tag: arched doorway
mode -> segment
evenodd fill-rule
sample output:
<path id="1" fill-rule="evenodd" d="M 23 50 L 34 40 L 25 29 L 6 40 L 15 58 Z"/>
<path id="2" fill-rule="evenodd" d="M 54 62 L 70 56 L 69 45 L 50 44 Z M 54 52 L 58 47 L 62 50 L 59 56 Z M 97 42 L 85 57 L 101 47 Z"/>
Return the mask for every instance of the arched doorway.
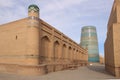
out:
<path id="1" fill-rule="evenodd" d="M 50 42 L 50 41 L 48 37 L 47 36 L 43 36 L 45 37 L 42 37 L 41 42 L 41 54 L 42 62 L 46 61 L 47 60 L 48 60 L 50 54 L 49 50 L 50 52 L 50 44 L 49 46 Z"/>

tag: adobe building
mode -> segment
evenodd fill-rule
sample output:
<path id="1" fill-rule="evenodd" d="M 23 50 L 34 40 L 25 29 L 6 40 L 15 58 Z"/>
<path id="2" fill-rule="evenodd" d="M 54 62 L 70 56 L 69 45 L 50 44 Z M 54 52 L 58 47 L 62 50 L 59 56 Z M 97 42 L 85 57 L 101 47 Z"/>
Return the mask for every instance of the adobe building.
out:
<path id="1" fill-rule="evenodd" d="M 105 42 L 105 66 L 106 70 L 117 77 L 120 77 L 120 0 L 115 0 L 113 5 L 109 20 L 107 30 L 107 38 Z"/>
<path id="2" fill-rule="evenodd" d="M 86 66 L 88 62 L 88 58 L 87 49 L 84 49 L 71 39 L 41 19 L 39 17 L 39 8 L 35 5 L 30 5 L 28 9 L 28 17 L 23 19 L 22 19 L 12 22 L 6 24 L 0 25 L 0 72 L 8 72 L 22 74 L 38 74 L 38 75 L 56 71 L 63 70 L 79 66 Z"/>
<path id="3" fill-rule="evenodd" d="M 104 57 L 103 56 L 99 56 L 99 62 L 100 64 L 104 64 Z"/>

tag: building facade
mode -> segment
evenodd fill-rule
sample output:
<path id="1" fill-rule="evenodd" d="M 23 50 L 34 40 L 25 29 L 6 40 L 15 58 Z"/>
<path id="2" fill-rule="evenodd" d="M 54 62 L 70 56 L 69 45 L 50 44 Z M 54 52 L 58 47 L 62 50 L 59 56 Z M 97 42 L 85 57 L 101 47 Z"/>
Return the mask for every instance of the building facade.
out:
<path id="1" fill-rule="evenodd" d="M 99 59 L 100 64 L 104 64 L 105 62 L 104 61 L 104 57 L 102 56 L 100 56 Z"/>
<path id="2" fill-rule="evenodd" d="M 56 29 L 41 19 L 39 17 L 39 8 L 35 5 L 30 5 L 28 9 L 28 17 L 23 19 L 19 20 L 9 23 L 1 25 L 0 26 L 0 71 L 5 72 L 10 72 L 24 74 L 44 74 L 50 72 L 62 70 L 72 68 L 70 67 L 83 66 L 87 65 L 88 58 L 87 49 L 85 49 L 79 46 L 78 44 L 68 37 L 61 32 Z"/>
<path id="3" fill-rule="evenodd" d="M 88 61 L 91 62 L 99 62 L 99 55 L 98 42 L 97 36 L 96 27 L 92 26 L 84 26 L 81 31 L 81 40 L 80 44 L 83 48 L 88 49 Z"/>
<path id="4" fill-rule="evenodd" d="M 107 28 L 107 37 L 105 43 L 105 47 L 104 45 L 105 49 L 105 66 L 106 70 L 117 77 L 120 77 L 120 0 L 115 0 L 113 5 L 109 20 Z"/>

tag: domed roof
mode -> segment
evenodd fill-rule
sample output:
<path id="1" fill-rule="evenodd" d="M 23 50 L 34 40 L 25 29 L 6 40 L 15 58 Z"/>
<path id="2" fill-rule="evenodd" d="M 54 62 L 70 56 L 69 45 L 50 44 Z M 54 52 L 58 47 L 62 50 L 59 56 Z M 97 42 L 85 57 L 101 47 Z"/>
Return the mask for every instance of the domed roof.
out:
<path id="1" fill-rule="evenodd" d="M 28 11 L 32 11 L 32 10 L 36 12 L 40 11 L 39 10 L 39 7 L 37 5 L 33 4 L 28 7 Z"/>

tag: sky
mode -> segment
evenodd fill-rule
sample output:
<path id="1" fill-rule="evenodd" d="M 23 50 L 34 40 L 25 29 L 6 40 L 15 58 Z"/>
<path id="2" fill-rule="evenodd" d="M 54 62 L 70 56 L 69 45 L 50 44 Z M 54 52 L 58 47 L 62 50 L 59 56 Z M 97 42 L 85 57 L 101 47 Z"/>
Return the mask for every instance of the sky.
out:
<path id="1" fill-rule="evenodd" d="M 107 29 L 107 25 L 109 18 L 111 10 L 113 3 L 114 0 L 0 0 L 0 25 L 10 22 L 27 17 L 28 15 L 28 6 L 31 4 L 36 4 L 40 9 L 40 18 L 48 23 L 66 35 L 73 40 L 79 44 L 80 42 L 81 33 L 81 29 L 83 26 L 87 26 L 91 25 L 92 26 L 96 26 L 98 39 L 99 49 L 99 54 L 103 56 L 104 56 L 104 44 L 106 37 Z"/>

